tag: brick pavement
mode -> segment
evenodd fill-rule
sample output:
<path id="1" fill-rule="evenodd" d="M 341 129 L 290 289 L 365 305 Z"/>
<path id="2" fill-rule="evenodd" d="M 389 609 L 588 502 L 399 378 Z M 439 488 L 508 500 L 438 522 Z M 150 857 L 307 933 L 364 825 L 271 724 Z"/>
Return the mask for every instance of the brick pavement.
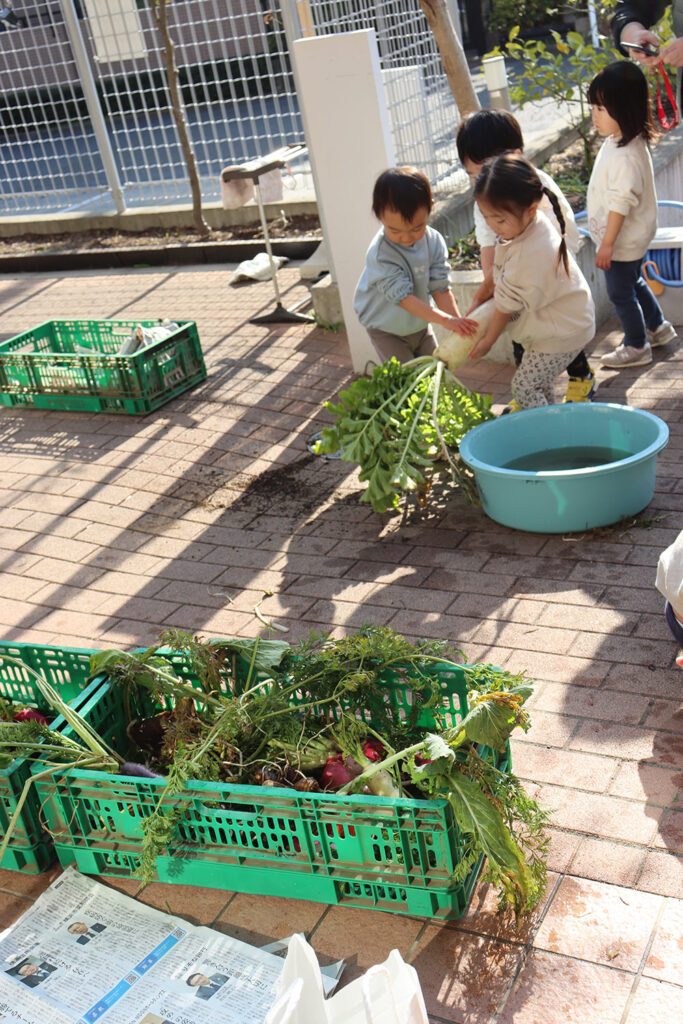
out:
<path id="1" fill-rule="evenodd" d="M 195 317 L 210 375 L 199 387 L 146 418 L 12 409 L 0 411 L 0 617 L 4 639 L 100 647 L 147 644 L 165 627 L 179 626 L 210 635 L 260 635 L 265 630 L 254 609 L 287 628 L 290 640 L 324 627 L 339 635 L 368 622 L 385 623 L 408 635 L 448 638 L 459 644 L 468 660 L 486 660 L 536 678 L 532 729 L 512 746 L 515 770 L 552 809 L 549 898 L 520 933 L 495 916 L 491 892 L 479 886 L 464 920 L 444 926 L 380 913 L 181 887 L 151 886 L 139 897 L 246 939 L 305 930 L 321 957 L 350 957 L 350 977 L 397 947 L 418 968 L 433 1021 L 549 1023 L 571 1020 L 620 1024 L 679 1019 L 683 984 L 683 852 L 681 675 L 653 581 L 658 554 L 681 529 L 682 350 L 674 344 L 657 352 L 650 368 L 601 374 L 600 399 L 639 405 L 665 418 L 672 438 L 659 459 L 655 499 L 636 524 L 571 538 L 519 533 L 497 525 L 445 489 L 429 513 L 412 508 L 396 518 L 380 517 L 356 500 L 361 490 L 352 466 L 310 456 L 304 443 L 327 419 L 321 408 L 352 376 L 343 335 L 305 327 L 253 326 L 247 318 L 272 308 L 272 287 L 265 283 L 228 288 L 225 267 L 25 276 L 0 281 L 1 329 L 8 336 L 51 317 Z M 0 871 L 0 921 L 12 921 L 55 873 L 33 879 Z M 497 405 L 508 399 L 509 368 L 485 363 L 462 372 L 469 386 L 492 392 Z M 295 268 L 287 268 L 281 278 L 287 304 L 304 295 Z M 610 328 L 597 337 L 598 349 L 617 341 Z M 135 883 L 115 883 L 130 893 Z"/>

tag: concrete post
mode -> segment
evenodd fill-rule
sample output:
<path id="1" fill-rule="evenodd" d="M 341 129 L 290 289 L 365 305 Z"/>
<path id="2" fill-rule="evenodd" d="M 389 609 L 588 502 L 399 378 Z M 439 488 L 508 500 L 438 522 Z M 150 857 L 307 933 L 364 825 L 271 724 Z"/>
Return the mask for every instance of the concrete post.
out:
<path id="1" fill-rule="evenodd" d="M 298 72 L 300 105 L 305 116 L 308 149 L 315 159 L 317 201 L 324 211 L 325 236 L 339 291 L 354 370 L 362 373 L 368 360 L 377 358 L 367 335 L 353 311 L 353 293 L 364 264 L 365 251 L 379 226 L 371 212 L 372 190 L 377 174 L 394 163 L 387 109 L 383 91 L 376 37 L 372 30 L 300 39 L 294 43 L 293 52 Z"/>

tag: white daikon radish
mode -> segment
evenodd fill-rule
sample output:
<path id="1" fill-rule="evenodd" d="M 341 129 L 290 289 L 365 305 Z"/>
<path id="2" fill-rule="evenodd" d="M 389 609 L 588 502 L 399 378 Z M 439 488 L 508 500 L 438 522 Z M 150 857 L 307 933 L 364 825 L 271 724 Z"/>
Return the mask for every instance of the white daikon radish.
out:
<path id="1" fill-rule="evenodd" d="M 435 356 L 445 362 L 449 369 L 453 371 L 467 361 L 469 355 L 476 344 L 483 336 L 488 328 L 495 308 L 493 299 L 489 299 L 470 313 L 467 318 L 478 321 L 478 327 L 475 334 L 468 336 L 463 336 L 453 332 L 447 334 L 440 342 L 434 353 Z"/>

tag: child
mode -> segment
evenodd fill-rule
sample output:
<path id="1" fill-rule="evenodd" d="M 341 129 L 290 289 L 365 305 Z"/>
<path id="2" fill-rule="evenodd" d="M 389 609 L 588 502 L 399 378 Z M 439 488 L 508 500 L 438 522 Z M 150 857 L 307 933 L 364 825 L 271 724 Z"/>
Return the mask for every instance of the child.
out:
<path id="1" fill-rule="evenodd" d="M 675 541 L 660 555 L 657 568 L 656 581 L 656 586 L 665 598 L 665 616 L 671 632 L 679 647 L 683 649 L 683 531 L 681 531 Z M 677 664 L 683 669 L 683 653 L 677 657 Z"/>
<path id="2" fill-rule="evenodd" d="M 484 109 L 471 114 L 462 121 L 458 129 L 456 140 L 460 161 L 473 183 L 486 160 L 507 152 L 521 154 L 524 146 L 521 128 L 515 117 L 508 111 Z M 495 234 L 487 225 L 476 203 L 474 213 L 475 235 L 481 251 L 480 257 L 484 281 L 475 292 L 469 313 L 493 295 L 493 267 Z M 586 355 L 583 351 L 566 367 L 569 379 L 564 402 L 590 401 L 598 390 L 595 374 L 588 363 Z M 551 177 L 543 171 L 535 168 L 541 181 L 558 199 L 566 227 L 566 242 L 569 250 L 575 257 L 579 249 L 580 237 L 570 205 Z M 539 208 L 560 230 L 549 198 L 544 194 Z M 515 361 L 518 366 L 524 350 L 517 342 L 513 342 Z"/>
<path id="3" fill-rule="evenodd" d="M 554 380 L 595 335 L 594 305 L 589 287 L 566 245 L 564 219 L 557 196 L 542 183 L 534 167 L 522 155 L 506 154 L 495 158 L 483 166 L 476 179 L 474 197 L 487 224 L 496 234 L 493 271 L 495 312 L 486 334 L 475 346 L 469 358 L 476 359 L 486 354 L 510 321 L 515 318 L 515 335 L 524 350 L 522 359 L 510 383 L 517 408 L 526 409 L 554 403 Z M 544 196 L 549 198 L 561 230 L 561 238 L 539 207 Z"/>
<path id="4" fill-rule="evenodd" d="M 641 273 L 643 259 L 657 228 L 657 211 L 653 168 L 648 146 L 653 134 L 647 80 L 637 64 L 626 61 L 618 61 L 606 67 L 591 81 L 588 92 L 594 126 L 599 134 L 606 137 L 592 170 L 587 197 L 588 228 L 597 249 L 595 265 L 605 272 L 607 292 L 614 305 L 624 333 L 624 340 L 614 351 L 602 357 L 601 365 L 613 368 L 646 365 L 652 361 L 652 347 L 662 346 L 677 337 L 676 332 L 665 316 Z"/>
<path id="5" fill-rule="evenodd" d="M 366 328 L 374 347 L 382 361 L 395 357 L 402 363 L 420 355 L 431 354 L 437 346 L 430 324 L 435 323 L 465 336 L 476 332 L 476 321 L 461 318 L 449 285 L 448 249 L 443 236 L 427 224 L 433 203 L 430 183 L 424 173 L 412 167 L 390 168 L 379 175 L 374 187 L 372 209 L 382 227 L 371 243 L 366 255 L 366 264 L 354 294 L 354 308 L 360 321 Z"/>

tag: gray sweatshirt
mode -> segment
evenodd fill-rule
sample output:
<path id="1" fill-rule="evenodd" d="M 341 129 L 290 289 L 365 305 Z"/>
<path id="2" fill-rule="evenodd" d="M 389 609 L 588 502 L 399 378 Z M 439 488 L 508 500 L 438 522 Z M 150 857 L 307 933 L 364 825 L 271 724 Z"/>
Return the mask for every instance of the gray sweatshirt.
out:
<path id="1" fill-rule="evenodd" d="M 400 308 L 399 303 L 410 294 L 429 304 L 432 293 L 448 290 L 448 250 L 444 237 L 429 225 L 422 239 L 410 246 L 399 245 L 388 240 L 382 227 L 369 246 L 366 256 L 366 264 L 355 291 L 354 309 L 361 323 L 367 328 L 375 328 L 402 337 L 425 329 L 425 321 Z"/>

